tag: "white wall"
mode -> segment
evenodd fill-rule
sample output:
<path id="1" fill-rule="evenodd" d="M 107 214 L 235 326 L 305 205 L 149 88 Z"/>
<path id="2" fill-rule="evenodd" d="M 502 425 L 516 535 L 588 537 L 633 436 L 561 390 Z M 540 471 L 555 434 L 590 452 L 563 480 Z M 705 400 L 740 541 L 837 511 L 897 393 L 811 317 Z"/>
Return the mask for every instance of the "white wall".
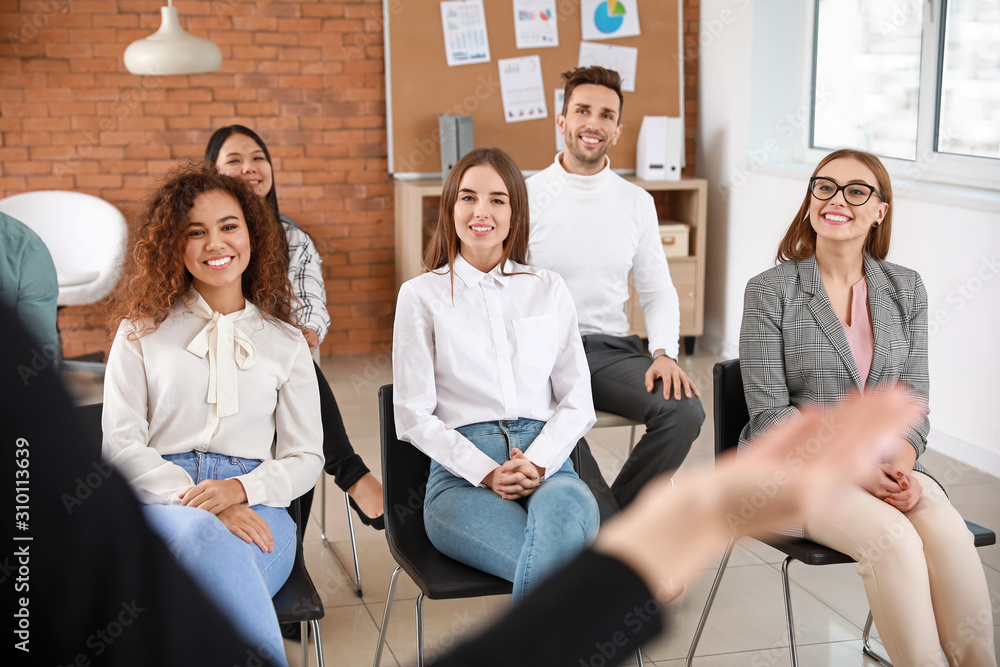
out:
<path id="1" fill-rule="evenodd" d="M 737 356 L 743 289 L 749 278 L 772 265 L 778 242 L 798 207 L 814 164 L 792 164 L 802 151 L 809 106 L 808 2 L 790 3 L 761 0 L 702 0 L 697 174 L 709 180 L 707 292 L 704 344 L 725 356 Z M 917 269 L 924 279 L 929 295 L 932 447 L 1000 476 L 1000 343 L 1000 195 L 935 187 L 894 178 L 896 197 L 892 246 L 888 260 Z"/>

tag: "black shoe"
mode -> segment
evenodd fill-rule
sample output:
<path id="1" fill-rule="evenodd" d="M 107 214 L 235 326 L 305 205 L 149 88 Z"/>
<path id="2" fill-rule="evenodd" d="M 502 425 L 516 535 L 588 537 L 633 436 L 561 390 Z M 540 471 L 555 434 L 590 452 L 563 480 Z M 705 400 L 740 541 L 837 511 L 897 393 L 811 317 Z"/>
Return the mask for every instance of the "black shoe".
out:
<path id="1" fill-rule="evenodd" d="M 369 517 L 364 513 L 350 496 L 348 496 L 349 502 L 352 507 L 358 515 L 362 523 L 367 526 L 370 526 L 377 530 L 384 530 L 385 526 L 384 519 L 384 515 L 374 518 L 375 519 Z"/>

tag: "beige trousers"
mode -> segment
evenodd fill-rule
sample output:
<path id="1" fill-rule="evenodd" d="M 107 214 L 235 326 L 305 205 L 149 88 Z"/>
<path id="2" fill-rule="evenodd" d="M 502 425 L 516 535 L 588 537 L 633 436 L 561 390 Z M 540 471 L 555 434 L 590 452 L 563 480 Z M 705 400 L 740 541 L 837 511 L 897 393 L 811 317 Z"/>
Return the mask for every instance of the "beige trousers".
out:
<path id="1" fill-rule="evenodd" d="M 991 605 L 984 570 L 964 521 L 938 485 L 926 475 L 915 473 L 924 491 L 916 506 L 905 514 L 856 486 L 808 520 L 803 527 L 808 538 L 841 551 L 858 561 L 858 573 L 862 578 L 879 636 L 893 664 L 900 667 L 996 666 Z"/>

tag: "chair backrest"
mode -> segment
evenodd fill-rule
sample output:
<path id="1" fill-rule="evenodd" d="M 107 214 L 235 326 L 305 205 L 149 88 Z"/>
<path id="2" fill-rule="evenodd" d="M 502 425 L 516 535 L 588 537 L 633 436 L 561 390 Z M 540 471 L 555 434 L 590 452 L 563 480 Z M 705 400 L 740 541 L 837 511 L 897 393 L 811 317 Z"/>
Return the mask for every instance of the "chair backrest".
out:
<path id="1" fill-rule="evenodd" d="M 0 200 L 0 210 L 22 222 L 38 234 L 49 250 L 56 268 L 59 286 L 58 306 L 94 303 L 104 298 L 113 287 L 119 275 L 126 234 L 125 220 L 121 212 L 112 204 L 96 196 L 70 191 L 44 190 L 17 194 Z"/>
<path id="2" fill-rule="evenodd" d="M 738 445 L 741 432 L 750 419 L 746 403 L 739 361 L 739 358 L 717 363 L 713 370 L 715 448 L 716 456 L 729 449 L 734 448 Z"/>
<path id="3" fill-rule="evenodd" d="M 102 424 L 103 403 L 96 403 L 77 407 L 77 413 L 83 426 L 85 436 L 87 436 L 88 444 L 93 450 L 90 454 L 98 461 L 102 454 L 102 441 L 103 437 Z"/>
<path id="4" fill-rule="evenodd" d="M 387 544 L 398 563 L 407 558 L 405 545 L 429 543 L 424 527 L 423 504 L 430 467 L 430 458 L 411 444 L 398 439 L 395 428 L 392 385 L 384 385 L 378 391 L 382 469 Z"/>

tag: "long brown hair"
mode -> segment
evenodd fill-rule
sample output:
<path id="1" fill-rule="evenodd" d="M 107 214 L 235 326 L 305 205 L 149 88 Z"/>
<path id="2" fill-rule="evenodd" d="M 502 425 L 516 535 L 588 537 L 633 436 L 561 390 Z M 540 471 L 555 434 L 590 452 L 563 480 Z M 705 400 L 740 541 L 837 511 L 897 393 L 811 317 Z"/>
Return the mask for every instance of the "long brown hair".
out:
<path id="1" fill-rule="evenodd" d="M 212 191 L 222 191 L 232 196 L 241 207 L 247 224 L 251 251 L 249 262 L 242 276 L 243 296 L 256 306 L 264 316 L 292 324 L 292 293 L 287 274 L 288 260 L 281 243 L 281 228 L 266 202 L 254 193 L 250 185 L 241 179 L 220 174 L 211 162 L 185 164 L 169 172 L 147 198 L 142 210 L 130 223 L 121 277 L 109 297 L 107 305 L 109 330 L 112 335 L 125 317 L 137 323 L 139 336 L 155 331 L 178 300 L 190 290 L 194 279 L 184 264 L 185 231 L 190 210 L 199 195 Z"/>
<path id="2" fill-rule="evenodd" d="M 835 160 L 843 158 L 854 159 L 866 165 L 876 177 L 878 193 L 882 195 L 882 201 L 888 206 L 886 214 L 879 225 L 870 230 L 864 244 L 864 252 L 877 259 L 885 259 L 888 253 L 891 236 L 893 205 L 892 187 L 888 172 L 877 156 L 867 152 L 851 149 L 841 149 L 831 153 L 822 159 L 811 174 L 815 177 L 824 166 Z M 804 199 L 796 215 L 784 236 L 777 251 L 776 262 L 795 261 L 815 256 L 816 240 L 816 233 L 809 220 L 809 211 L 812 195 L 807 187 Z"/>
<path id="3" fill-rule="evenodd" d="M 461 244 L 455 228 L 454 210 L 462 177 L 469 168 L 485 164 L 491 166 L 497 171 L 507 188 L 511 209 L 510 230 L 504 242 L 500 265 L 503 276 L 503 265 L 508 259 L 522 264 L 526 263 L 529 233 L 529 210 L 527 190 L 524 178 L 516 164 L 508 154 L 497 148 L 479 148 L 471 151 L 459 160 L 450 171 L 443 187 L 437 227 L 425 253 L 424 265 L 427 270 L 434 271 L 447 265 L 449 272 L 459 252 Z"/>

